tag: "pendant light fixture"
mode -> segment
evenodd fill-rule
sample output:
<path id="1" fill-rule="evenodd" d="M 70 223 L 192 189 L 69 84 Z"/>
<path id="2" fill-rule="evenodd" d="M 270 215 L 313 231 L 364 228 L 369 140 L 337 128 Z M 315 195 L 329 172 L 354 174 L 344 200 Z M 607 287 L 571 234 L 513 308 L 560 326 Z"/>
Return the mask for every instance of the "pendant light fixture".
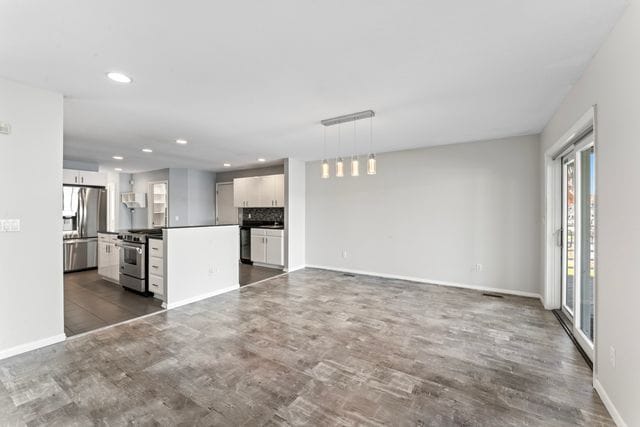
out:
<path id="1" fill-rule="evenodd" d="M 354 131 L 353 140 L 353 152 L 351 158 L 351 176 L 359 176 L 359 158 L 357 152 L 357 144 L 356 121 L 367 118 L 371 118 L 370 125 L 372 130 L 372 119 L 375 115 L 374 111 L 370 110 L 366 110 L 360 112 L 321 120 L 321 124 L 326 127 L 331 126 L 338 125 L 337 129 L 338 137 L 338 149 L 337 156 L 335 160 L 335 177 L 344 177 L 344 161 L 342 157 L 341 144 L 341 130 L 340 125 L 343 123 L 353 122 Z M 372 151 L 372 132 L 370 132 L 370 142 L 369 155 L 367 159 L 367 174 L 372 175 L 376 173 L 376 161 L 375 156 Z M 324 142 L 325 146 L 325 153 L 321 164 L 322 178 L 329 178 L 329 164 L 326 158 L 326 129 Z"/>
<path id="2" fill-rule="evenodd" d="M 354 118 L 353 123 L 353 152 L 351 160 L 351 177 L 355 177 L 359 176 L 359 163 L 357 153 L 357 148 L 356 125 L 356 121 Z"/>
<path id="3" fill-rule="evenodd" d="M 323 155 L 322 166 L 321 165 L 322 171 L 322 175 L 321 175 L 323 179 L 328 179 L 330 176 L 329 168 L 329 164 L 326 158 L 326 127 L 324 127 L 323 140 L 323 151 L 324 151 Z"/>
<path id="4" fill-rule="evenodd" d="M 370 117 L 370 139 L 369 154 L 367 162 L 367 174 L 370 175 L 375 175 L 376 173 L 376 159 L 372 149 L 373 131 L 373 124 L 372 117 Z"/>
<path id="5" fill-rule="evenodd" d="M 340 126 L 339 124 L 337 129 L 338 135 L 338 152 L 337 154 L 338 156 L 335 163 L 336 177 L 343 177 L 344 175 L 344 162 L 342 157 L 341 156 L 341 139 Z"/>

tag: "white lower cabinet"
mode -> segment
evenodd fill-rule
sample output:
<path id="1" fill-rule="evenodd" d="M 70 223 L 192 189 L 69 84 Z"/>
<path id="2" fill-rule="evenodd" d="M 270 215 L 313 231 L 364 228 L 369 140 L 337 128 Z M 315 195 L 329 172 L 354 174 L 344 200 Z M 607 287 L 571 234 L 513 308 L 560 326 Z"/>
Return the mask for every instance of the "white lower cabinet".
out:
<path id="1" fill-rule="evenodd" d="M 251 261 L 268 265 L 283 266 L 284 253 L 283 230 L 251 228 Z"/>
<path id="2" fill-rule="evenodd" d="M 266 263 L 266 254 L 265 250 L 266 244 L 265 239 L 265 235 L 260 233 L 254 233 L 255 229 L 251 229 L 251 261 L 253 262 Z"/>
<path id="3" fill-rule="evenodd" d="M 98 275 L 103 278 L 112 282 L 119 283 L 119 253 L 117 245 L 116 247 L 117 239 L 116 235 L 99 233 L 98 238 Z"/>
<path id="4" fill-rule="evenodd" d="M 163 240 L 159 239 L 151 238 L 149 240 L 149 260 L 148 267 L 149 265 L 148 278 L 148 291 L 153 292 L 155 297 L 162 297 L 165 295 L 164 278 L 164 250 Z"/>

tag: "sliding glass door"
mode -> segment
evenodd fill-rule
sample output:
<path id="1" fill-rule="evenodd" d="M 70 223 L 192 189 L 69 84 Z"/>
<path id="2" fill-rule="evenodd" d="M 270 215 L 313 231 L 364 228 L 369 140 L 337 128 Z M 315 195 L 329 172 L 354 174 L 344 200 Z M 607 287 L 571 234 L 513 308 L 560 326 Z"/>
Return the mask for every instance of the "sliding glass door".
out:
<path id="1" fill-rule="evenodd" d="M 562 296 L 561 294 L 562 310 L 572 324 L 574 337 L 592 360 L 593 358 L 594 327 L 595 321 L 595 267 L 595 226 L 596 222 L 595 209 L 596 198 L 595 175 L 595 154 L 593 134 L 591 133 L 578 142 L 562 159 Z"/>

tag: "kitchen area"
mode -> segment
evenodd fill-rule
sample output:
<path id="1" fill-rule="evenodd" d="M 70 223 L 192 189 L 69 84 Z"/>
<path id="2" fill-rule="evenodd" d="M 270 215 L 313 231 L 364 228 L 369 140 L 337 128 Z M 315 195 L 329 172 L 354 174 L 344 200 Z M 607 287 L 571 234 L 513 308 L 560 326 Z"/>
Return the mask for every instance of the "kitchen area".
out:
<path id="1" fill-rule="evenodd" d="M 131 214 L 131 209 L 146 207 L 146 194 L 133 203 L 130 199 L 131 193 L 127 191 L 118 195 L 107 174 L 96 171 L 65 169 L 63 175 L 63 211 L 64 313 L 66 336 L 72 336 L 156 312 L 162 310 L 164 288 L 162 284 L 162 227 L 165 223 L 156 220 L 156 226 L 138 230 L 118 231 L 108 225 L 114 223 L 113 212 L 123 206 L 123 212 Z M 149 251 L 156 253 L 156 257 L 150 256 Z M 154 271 L 160 280 L 151 275 Z"/>
<path id="2" fill-rule="evenodd" d="M 279 164 L 266 167 L 215 173 L 171 168 L 130 174 L 65 168 L 63 186 L 63 220 L 65 332 L 69 337 L 160 311 L 176 303 L 168 299 L 166 240 L 170 230 L 192 229 L 206 234 L 205 228 L 231 226 L 238 232 L 235 241 L 227 244 L 227 250 L 235 260 L 236 287 L 248 285 L 285 273 L 285 184 L 284 165 Z M 190 260 L 181 261 L 185 266 Z"/>
<path id="3" fill-rule="evenodd" d="M 240 239 L 240 254 L 239 275 L 240 287 L 283 274 L 285 262 L 285 178 L 283 164 L 267 167 L 218 173 L 216 177 L 217 215 L 218 223 L 234 223 L 239 225 Z"/>

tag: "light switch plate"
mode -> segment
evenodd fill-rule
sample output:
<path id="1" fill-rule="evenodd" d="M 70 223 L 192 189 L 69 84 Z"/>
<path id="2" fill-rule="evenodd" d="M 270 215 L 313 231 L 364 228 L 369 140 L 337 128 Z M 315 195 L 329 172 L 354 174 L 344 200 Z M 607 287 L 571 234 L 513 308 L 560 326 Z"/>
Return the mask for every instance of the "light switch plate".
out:
<path id="1" fill-rule="evenodd" d="M 0 232 L 19 232 L 21 228 L 21 224 L 19 219 L 0 219 Z"/>
<path id="2" fill-rule="evenodd" d="M 9 123 L 4 122 L 0 122 L 0 134 L 5 134 L 7 135 L 11 133 L 11 127 Z"/>

